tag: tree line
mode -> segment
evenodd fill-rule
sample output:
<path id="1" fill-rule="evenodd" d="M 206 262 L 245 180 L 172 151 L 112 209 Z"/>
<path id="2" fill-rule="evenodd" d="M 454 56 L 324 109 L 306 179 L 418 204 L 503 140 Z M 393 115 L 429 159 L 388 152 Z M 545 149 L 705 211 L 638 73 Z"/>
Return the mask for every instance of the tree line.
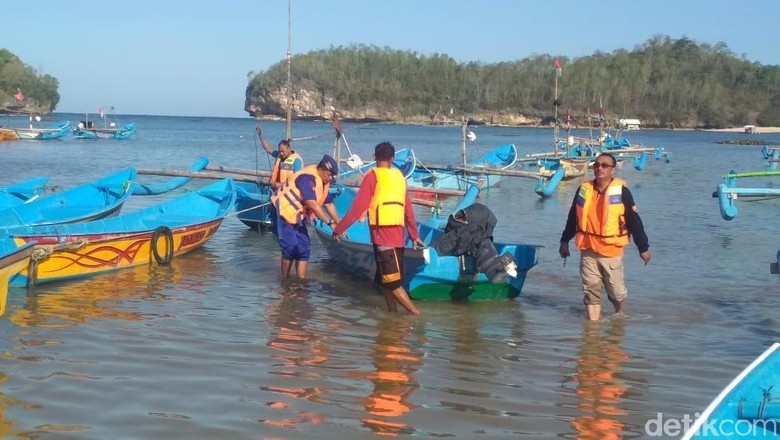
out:
<path id="1" fill-rule="evenodd" d="M 58 91 L 58 80 L 53 76 L 40 73 L 35 69 L 25 64 L 14 54 L 6 49 L 0 49 L 0 111 L 32 111 L 49 113 L 54 110 L 60 99 Z M 20 101 L 14 97 L 20 90 L 25 98 Z"/>
<path id="2" fill-rule="evenodd" d="M 364 107 L 375 107 L 397 112 L 405 116 L 430 115 L 451 109 L 460 114 L 495 111 L 534 115 L 550 115 L 553 108 L 555 75 L 554 62 L 557 57 L 562 67 L 562 75 L 558 80 L 558 99 L 561 112 L 596 114 L 602 102 L 611 117 L 638 118 L 648 125 L 663 127 L 696 127 L 713 128 L 754 124 L 766 126 L 780 125 L 780 66 L 761 64 L 735 54 L 723 42 L 713 45 L 698 43 L 685 37 L 677 39 L 657 34 L 632 50 L 619 49 L 610 53 L 600 52 L 577 58 L 539 54 L 514 61 L 486 64 L 478 62 L 457 62 L 448 55 L 436 53 L 430 55 L 365 45 L 338 46 L 294 56 L 291 66 L 291 80 L 293 87 L 315 88 L 321 95 L 333 98 L 340 108 L 355 110 Z M 257 74 L 251 73 L 246 93 L 249 99 L 268 90 L 286 87 L 287 65 L 284 60 Z"/>

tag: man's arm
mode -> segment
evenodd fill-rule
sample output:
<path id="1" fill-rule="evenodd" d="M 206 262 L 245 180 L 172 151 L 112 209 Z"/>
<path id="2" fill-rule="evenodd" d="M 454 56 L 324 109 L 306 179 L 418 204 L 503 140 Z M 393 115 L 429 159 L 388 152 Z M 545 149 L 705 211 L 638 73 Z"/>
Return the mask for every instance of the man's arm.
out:
<path id="1" fill-rule="evenodd" d="M 577 221 L 576 210 L 576 201 L 577 193 L 575 193 L 574 199 L 572 202 L 567 219 L 567 221 L 560 240 L 561 243 L 568 243 L 576 234 L 576 225 Z"/>
<path id="2" fill-rule="evenodd" d="M 408 231 L 408 233 L 412 241 L 415 241 L 419 239 L 419 234 L 418 227 L 415 216 L 412 203 L 408 192 L 406 192 L 405 199 L 405 221 Z"/>
<path id="3" fill-rule="evenodd" d="M 642 221 L 639 215 L 632 195 L 629 189 L 623 186 L 622 196 L 625 210 L 626 223 L 629 231 L 640 254 L 646 252 L 649 248 L 648 238 L 645 232 Z"/>
<path id="4" fill-rule="evenodd" d="M 257 126 L 256 127 L 256 132 L 264 148 L 267 152 L 269 154 L 270 154 L 275 157 L 274 154 L 275 151 L 264 136 L 263 137 L 262 131 L 259 125 Z"/>
<path id="5" fill-rule="evenodd" d="M 376 186 L 376 178 L 375 173 L 371 172 L 366 174 L 362 182 L 354 200 L 348 211 L 338 224 L 334 230 L 334 235 L 342 235 L 368 208 Z"/>

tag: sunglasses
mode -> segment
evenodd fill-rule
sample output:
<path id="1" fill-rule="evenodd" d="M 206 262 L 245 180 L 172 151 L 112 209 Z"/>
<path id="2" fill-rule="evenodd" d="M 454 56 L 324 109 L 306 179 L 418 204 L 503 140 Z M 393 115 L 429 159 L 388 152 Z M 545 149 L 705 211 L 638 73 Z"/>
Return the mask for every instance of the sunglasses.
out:
<path id="1" fill-rule="evenodd" d="M 614 165 L 603 163 L 594 163 L 593 167 L 596 168 L 614 168 Z"/>

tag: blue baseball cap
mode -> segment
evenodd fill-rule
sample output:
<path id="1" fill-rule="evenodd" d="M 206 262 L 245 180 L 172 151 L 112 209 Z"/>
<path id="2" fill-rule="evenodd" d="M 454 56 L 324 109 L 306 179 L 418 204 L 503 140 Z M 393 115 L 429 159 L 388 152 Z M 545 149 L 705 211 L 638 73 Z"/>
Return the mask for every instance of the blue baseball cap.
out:
<path id="1" fill-rule="evenodd" d="M 322 159 L 319 163 L 318 166 L 332 173 L 334 177 L 338 175 L 338 165 L 336 160 L 332 156 L 325 154 Z"/>

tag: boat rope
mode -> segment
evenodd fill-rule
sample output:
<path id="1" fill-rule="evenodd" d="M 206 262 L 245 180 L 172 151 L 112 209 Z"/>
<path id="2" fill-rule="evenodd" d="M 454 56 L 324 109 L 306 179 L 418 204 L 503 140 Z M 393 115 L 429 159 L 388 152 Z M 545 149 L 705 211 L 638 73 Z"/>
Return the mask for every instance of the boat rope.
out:
<path id="1" fill-rule="evenodd" d="M 67 250 L 77 250 L 82 248 L 88 244 L 88 240 L 82 238 L 75 241 L 53 245 L 36 245 L 30 259 L 37 262 L 45 259 L 56 251 Z"/>
<path id="2" fill-rule="evenodd" d="M 267 206 L 271 204 L 271 202 L 266 202 L 249 208 L 227 214 L 225 217 L 230 217 L 243 213 L 253 210 L 261 208 Z"/>

